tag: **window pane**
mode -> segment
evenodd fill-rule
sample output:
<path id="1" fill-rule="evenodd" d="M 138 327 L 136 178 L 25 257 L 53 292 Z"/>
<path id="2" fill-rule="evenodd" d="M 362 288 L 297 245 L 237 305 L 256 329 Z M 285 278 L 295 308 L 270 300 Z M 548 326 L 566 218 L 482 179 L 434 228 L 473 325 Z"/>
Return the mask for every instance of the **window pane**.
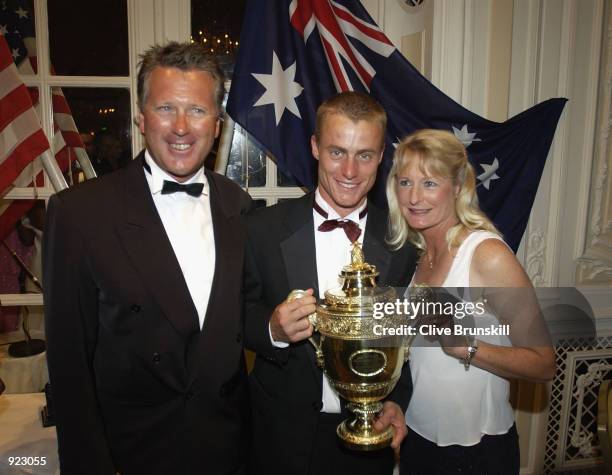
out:
<path id="1" fill-rule="evenodd" d="M 127 0 L 113 0 L 84 2 L 80 0 L 48 0 L 49 34 L 51 64 L 55 74 L 60 75 L 125 76 L 129 76 L 127 15 Z"/>
<path id="2" fill-rule="evenodd" d="M 192 0 L 191 4 L 192 32 L 191 37 L 193 41 L 197 41 L 208 46 L 211 54 L 215 55 L 229 78 L 232 74 L 236 55 L 239 44 L 239 36 L 245 9 L 246 0 L 212 0 L 204 1 Z"/>
<path id="3" fill-rule="evenodd" d="M 266 156 L 257 143 L 238 126 L 235 129 L 228 161 L 228 165 L 226 173 L 227 177 L 244 187 L 261 187 L 266 185 Z"/>
<path id="4" fill-rule="evenodd" d="M 114 88 L 78 88 L 64 87 L 62 89 L 72 113 L 75 122 L 91 161 L 98 175 L 103 175 L 125 165 L 131 159 L 131 136 L 130 123 L 131 119 L 129 90 Z"/>

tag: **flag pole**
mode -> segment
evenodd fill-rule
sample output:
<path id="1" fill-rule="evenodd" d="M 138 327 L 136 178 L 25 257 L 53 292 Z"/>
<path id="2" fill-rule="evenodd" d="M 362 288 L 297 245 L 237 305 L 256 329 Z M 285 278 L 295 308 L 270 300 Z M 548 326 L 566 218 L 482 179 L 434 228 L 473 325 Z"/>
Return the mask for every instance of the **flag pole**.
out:
<path id="1" fill-rule="evenodd" d="M 89 158 L 85 150 L 79 147 L 75 147 L 73 152 L 75 152 L 80 166 L 83 171 L 85 176 L 87 180 L 98 177 Z"/>
<path id="2" fill-rule="evenodd" d="M 7 244 L 5 240 L 1 240 L 1 244 L 6 248 L 20 268 L 24 271 L 31 280 L 38 290 L 42 293 L 43 289 L 41 284 L 39 280 L 15 251 Z"/>
<path id="3" fill-rule="evenodd" d="M 229 158 L 229 154 L 233 139 L 235 121 L 225 112 L 223 120 L 223 127 L 220 139 L 215 166 L 215 172 L 225 175 L 227 168 Z"/>
<path id="4" fill-rule="evenodd" d="M 58 192 L 69 187 L 54 157 L 48 148 L 40 157 L 41 159 L 42 165 L 51 182 L 53 188 L 55 192 Z"/>
<path id="5" fill-rule="evenodd" d="M 27 306 L 24 306 L 25 312 L 22 321 L 22 329 L 25 336 L 25 340 L 12 343 L 8 349 L 9 355 L 13 357 L 26 357 L 41 353 L 47 348 L 44 340 L 32 338 L 29 329 L 29 311 Z M 12 256 L 18 265 L 27 275 L 33 282 L 40 292 L 42 292 L 42 285 L 38 279 L 13 249 L 2 239 L 2 244 Z"/>

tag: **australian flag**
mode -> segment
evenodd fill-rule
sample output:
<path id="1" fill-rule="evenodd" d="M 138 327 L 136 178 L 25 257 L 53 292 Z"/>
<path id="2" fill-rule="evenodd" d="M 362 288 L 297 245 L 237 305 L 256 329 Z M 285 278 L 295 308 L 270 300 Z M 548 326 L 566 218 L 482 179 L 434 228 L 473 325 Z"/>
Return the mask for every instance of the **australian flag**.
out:
<path id="1" fill-rule="evenodd" d="M 441 92 L 414 68 L 392 44 L 357 0 L 250 0 L 247 6 L 227 109 L 231 117 L 259 141 L 276 160 L 280 171 L 296 179 L 301 185 L 311 189 L 316 185 L 316 165 L 310 151 L 310 137 L 314 130 L 316 108 L 327 98 L 341 91 L 356 90 L 367 92 L 380 102 L 388 114 L 385 158 L 379 172 L 377 187 L 380 197 L 390 165 L 394 146 L 401 138 L 417 129 L 432 128 L 450 130 L 464 143 L 477 176 L 477 189 L 481 207 L 495 223 L 509 245 L 516 250 L 524 233 L 548 152 L 566 99 L 550 99 L 502 123 L 492 122 L 469 111 Z"/>

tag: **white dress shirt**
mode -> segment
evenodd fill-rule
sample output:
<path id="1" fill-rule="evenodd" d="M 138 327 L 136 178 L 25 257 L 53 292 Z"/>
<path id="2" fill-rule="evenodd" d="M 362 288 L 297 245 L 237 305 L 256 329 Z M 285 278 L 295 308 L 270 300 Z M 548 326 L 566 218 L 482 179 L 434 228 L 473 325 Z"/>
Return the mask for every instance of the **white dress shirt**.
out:
<path id="1" fill-rule="evenodd" d="M 315 194 L 316 203 L 329 214 L 326 219 L 313 209 L 317 272 L 318 278 L 319 298 L 323 299 L 326 291 L 340 286 L 339 274 L 343 267 L 351 263 L 351 243 L 342 228 L 337 228 L 331 231 L 325 232 L 318 231 L 318 227 L 327 219 L 339 219 L 340 215 L 321 197 L 318 187 Z M 341 409 L 339 397 L 331 387 L 327 378 L 324 373 L 323 378 L 322 408 L 320 412 L 339 413 Z M 362 246 L 367 218 L 367 215 L 359 219 L 360 212 L 366 207 L 366 202 L 362 206 L 343 218 L 358 223 L 361 230 L 358 241 Z"/>
<path id="2" fill-rule="evenodd" d="M 317 229 L 327 219 L 340 219 L 339 215 L 322 197 L 317 187 L 315 194 L 315 200 L 320 207 L 329 214 L 327 218 L 325 218 L 313 208 L 313 219 L 315 239 L 316 261 L 319 293 L 318 298 L 323 299 L 326 291 L 340 286 L 339 274 L 343 267 L 351 263 L 351 242 L 342 228 L 337 228 L 331 231 L 323 232 Z M 320 412 L 333 413 L 341 413 L 340 399 L 330 385 L 327 377 L 323 374 L 322 408 Z M 357 240 L 362 246 L 364 237 L 367 215 L 360 219 L 359 215 L 367 205 L 367 201 L 361 206 L 342 219 L 358 222 L 361 232 Z M 270 337 L 273 345 L 279 348 L 285 348 L 290 345 L 284 342 L 278 342 L 273 339 L 269 327 Z"/>
<path id="3" fill-rule="evenodd" d="M 145 154 L 145 161 L 149 165 L 151 173 L 145 172 L 146 179 L 152 194 L 153 200 L 180 267 L 191 297 L 198 314 L 200 329 L 202 328 L 210 296 L 215 267 L 215 240 L 210 205 L 209 185 L 203 168 L 183 184 L 196 183 L 203 183 L 204 187 L 201 196 L 194 197 L 184 192 L 161 195 L 164 180 L 178 182 L 158 166 L 154 161 L 147 150 Z"/>

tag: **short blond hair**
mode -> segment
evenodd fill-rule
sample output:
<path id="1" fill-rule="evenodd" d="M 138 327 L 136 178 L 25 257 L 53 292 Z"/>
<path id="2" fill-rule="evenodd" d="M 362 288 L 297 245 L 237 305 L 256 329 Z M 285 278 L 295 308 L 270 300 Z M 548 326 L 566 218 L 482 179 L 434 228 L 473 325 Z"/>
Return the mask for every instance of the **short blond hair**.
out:
<path id="1" fill-rule="evenodd" d="M 459 190 L 455 202 L 455 210 L 459 223 L 449 229 L 446 237 L 449 247 L 458 246 L 461 231 L 485 230 L 500 234 L 491 221 L 480 209 L 476 192 L 475 172 L 468 160 L 465 147 L 452 133 L 443 130 L 423 129 L 414 132 L 401 140 L 394 153 L 393 164 L 387 179 L 386 192 L 389 208 L 389 229 L 386 242 L 395 249 L 402 247 L 407 240 L 421 250 L 425 249 L 425 241 L 420 232 L 410 227 L 402 214 L 397 197 L 397 175 L 414 160 L 418 160 L 418 164 L 422 172 L 432 176 L 438 176 L 450 179 L 455 186 L 459 184 Z"/>
<path id="2" fill-rule="evenodd" d="M 326 117 L 330 115 L 337 114 L 343 115 L 355 123 L 362 121 L 377 123 L 381 126 L 382 134 L 381 133 L 382 140 L 381 147 L 384 143 L 384 139 L 387 123 L 387 115 L 383 107 L 372 97 L 362 92 L 356 91 L 344 91 L 333 96 L 324 101 L 318 108 L 316 114 L 314 137 L 319 144 Z"/>
<path id="3" fill-rule="evenodd" d="M 143 111 L 148 96 L 150 77 L 155 68 L 174 68 L 184 71 L 201 71 L 210 74 L 214 83 L 214 94 L 217 113 L 221 118 L 223 109 L 222 104 L 225 92 L 224 82 L 226 77 L 216 58 L 208 53 L 208 51 L 202 44 L 186 42 L 182 43 L 172 41 L 162 45 L 154 45 L 148 48 L 141 56 L 138 64 L 137 85 L 137 101 L 139 109 Z"/>

